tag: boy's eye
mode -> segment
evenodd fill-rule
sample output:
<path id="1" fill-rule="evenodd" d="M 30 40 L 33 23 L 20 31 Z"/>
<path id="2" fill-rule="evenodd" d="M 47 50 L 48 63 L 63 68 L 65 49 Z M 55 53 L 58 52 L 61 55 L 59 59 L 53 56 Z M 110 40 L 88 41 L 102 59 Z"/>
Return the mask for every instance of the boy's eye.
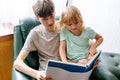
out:
<path id="1" fill-rule="evenodd" d="M 45 20 L 47 20 L 47 18 L 42 19 Z"/>
<path id="2" fill-rule="evenodd" d="M 53 15 L 49 16 L 52 18 L 55 16 Z"/>
<path id="3" fill-rule="evenodd" d="M 55 14 L 53 13 L 48 17 L 53 18 L 55 17 Z"/>
<path id="4" fill-rule="evenodd" d="M 45 17 L 41 18 L 43 20 L 47 20 L 48 18 L 47 17 L 43 18 Z"/>

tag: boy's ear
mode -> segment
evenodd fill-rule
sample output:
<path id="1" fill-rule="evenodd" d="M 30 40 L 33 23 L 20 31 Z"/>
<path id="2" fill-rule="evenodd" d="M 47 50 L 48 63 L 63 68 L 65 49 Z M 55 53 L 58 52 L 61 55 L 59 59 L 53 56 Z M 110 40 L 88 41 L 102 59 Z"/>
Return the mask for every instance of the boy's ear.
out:
<path id="1" fill-rule="evenodd" d="M 36 18 L 37 21 L 40 21 L 38 15 Z"/>

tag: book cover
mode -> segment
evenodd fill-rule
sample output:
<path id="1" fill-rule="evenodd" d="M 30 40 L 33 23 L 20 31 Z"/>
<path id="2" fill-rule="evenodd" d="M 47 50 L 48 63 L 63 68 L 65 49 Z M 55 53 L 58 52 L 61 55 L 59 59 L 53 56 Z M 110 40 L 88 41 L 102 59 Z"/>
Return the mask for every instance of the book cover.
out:
<path id="1" fill-rule="evenodd" d="M 88 80 L 90 75 L 92 71 L 92 69 L 96 60 L 97 60 L 101 53 L 101 50 L 99 50 L 88 62 L 87 64 L 80 64 L 72 63 L 66 62 L 68 63 L 65 62 L 52 60 L 48 60 L 48 62 L 46 68 L 46 75 L 50 76 L 55 80 Z"/>

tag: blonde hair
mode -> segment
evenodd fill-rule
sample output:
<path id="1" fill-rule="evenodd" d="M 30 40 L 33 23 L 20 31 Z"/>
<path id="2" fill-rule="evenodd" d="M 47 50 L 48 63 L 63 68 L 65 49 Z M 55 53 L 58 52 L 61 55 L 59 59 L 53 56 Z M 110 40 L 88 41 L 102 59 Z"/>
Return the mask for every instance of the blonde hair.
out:
<path id="1" fill-rule="evenodd" d="M 81 22 L 83 27 L 83 22 L 81 14 L 79 10 L 79 9 L 74 6 L 69 6 L 65 8 L 62 12 L 59 23 L 59 29 L 61 30 L 65 25 L 66 24 L 72 23 Z"/>

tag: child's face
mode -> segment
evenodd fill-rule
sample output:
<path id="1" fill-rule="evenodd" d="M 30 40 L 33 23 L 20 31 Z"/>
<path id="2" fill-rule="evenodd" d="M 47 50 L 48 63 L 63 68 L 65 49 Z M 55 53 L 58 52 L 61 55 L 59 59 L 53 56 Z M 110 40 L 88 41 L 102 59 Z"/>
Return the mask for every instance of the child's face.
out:
<path id="1" fill-rule="evenodd" d="M 53 14 L 44 18 L 45 17 L 39 17 L 39 21 L 44 25 L 47 30 L 54 31 L 55 29 L 55 17 L 54 12 Z"/>
<path id="2" fill-rule="evenodd" d="M 82 24 L 81 22 L 77 21 L 77 22 L 65 24 L 65 25 L 67 28 L 69 30 L 73 33 L 77 31 L 80 31 L 81 28 L 80 28 Z"/>

